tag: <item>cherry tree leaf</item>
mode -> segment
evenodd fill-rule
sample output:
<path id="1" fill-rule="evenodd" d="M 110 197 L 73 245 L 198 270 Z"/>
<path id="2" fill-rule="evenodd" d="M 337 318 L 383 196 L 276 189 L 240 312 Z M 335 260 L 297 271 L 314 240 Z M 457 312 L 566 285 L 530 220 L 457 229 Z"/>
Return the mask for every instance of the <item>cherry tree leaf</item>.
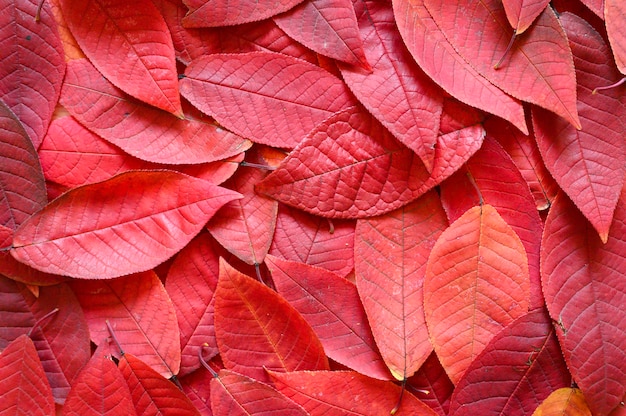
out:
<path id="1" fill-rule="evenodd" d="M 278 0 L 262 2 L 249 2 L 242 0 L 233 1 L 223 0 L 182 0 L 190 10 L 183 20 L 183 25 L 190 28 L 226 26 L 258 21 L 269 18 L 292 8 L 302 2 L 302 0 Z"/>
<path id="2" fill-rule="evenodd" d="M 24 127 L 7 106 L 0 100 L 0 225 L 13 230 L 23 223 L 28 217 L 42 208 L 47 202 L 45 182 L 36 151 Z"/>
<path id="3" fill-rule="evenodd" d="M 366 69 L 370 68 L 364 51 L 363 43 L 360 36 L 352 0 L 307 0 L 285 13 L 274 17 L 274 22 L 291 37 L 319 54 L 353 65 L 357 65 Z"/>
<path id="4" fill-rule="evenodd" d="M 65 68 L 65 62 L 61 42 L 55 21 L 49 3 L 41 3 L 36 0 L 26 0 L 22 1 L 3 1 L 0 7 L 0 48 L 3 52 L 0 57 L 0 99 L 6 104 L 22 123 L 35 148 L 41 143 L 55 108 L 61 89 Z M 2 108 L 2 118 L 6 117 Z M 35 18 L 38 13 L 40 19 Z"/>
<path id="5" fill-rule="evenodd" d="M 265 369 L 283 371 L 308 370 L 328 370 L 328 362 L 321 343 L 309 325 L 293 306 L 269 288 L 236 270 L 221 258 L 220 263 L 220 275 L 215 295 L 215 328 L 218 346 L 226 368 L 230 369 L 263 382 L 270 381 Z"/>
<path id="6" fill-rule="evenodd" d="M 551 2 L 548 0 L 503 0 L 502 3 L 509 23 L 514 30 L 514 36 L 518 36 L 525 32 L 535 20 L 548 5 Z"/>
<path id="7" fill-rule="evenodd" d="M 255 142 L 276 147 L 294 147 L 318 124 L 336 112 L 355 103 L 343 81 L 319 67 L 289 56 L 272 52 L 251 52 L 242 54 L 218 54 L 202 57 L 192 62 L 185 70 L 185 76 L 181 81 L 181 94 L 204 113 L 213 117 L 222 125 L 234 132 Z"/>
<path id="8" fill-rule="evenodd" d="M 624 180 L 624 165 L 626 161 L 626 149 L 623 138 L 626 133 L 626 104 L 623 100 L 619 91 L 605 90 L 593 93 L 594 87 L 611 84 L 620 76 L 610 63 L 610 51 L 599 34 L 587 23 L 573 14 L 563 13 L 560 18 L 567 33 L 574 56 L 578 81 L 579 112 L 584 128 L 579 131 L 560 121 L 556 120 L 547 113 L 538 109 L 533 109 L 533 123 L 539 148 L 547 167 L 557 182 L 596 229 L 602 239 L 606 241 L 613 214 Z"/>
<path id="9" fill-rule="evenodd" d="M 0 414 L 26 414 L 36 416 L 47 416 L 56 413 L 51 389 L 32 341 L 25 333 L 13 341 L 0 353 L 0 395 L 2 399 L 0 403 Z"/>
<path id="10" fill-rule="evenodd" d="M 443 100 L 442 93 L 415 63 L 401 40 L 395 24 L 393 11 L 390 4 L 361 0 L 354 2 L 368 61 L 372 64 L 371 70 L 345 65 L 339 66 L 346 83 L 361 102 L 398 140 L 417 153 L 428 171 L 432 171 Z"/>
<path id="11" fill-rule="evenodd" d="M 335 115 L 322 123 L 284 160 L 280 167 L 257 185 L 256 189 L 287 204 L 317 215 L 340 218 L 358 218 L 382 214 L 400 207 L 419 197 L 455 171 L 480 147 L 484 133 L 482 127 L 477 125 L 439 137 L 434 168 L 430 175 L 416 154 L 397 142 L 386 129 L 370 116 L 358 108 L 354 107 Z"/>
<path id="12" fill-rule="evenodd" d="M 106 321 L 110 323 L 123 350 L 136 355 L 161 374 L 167 377 L 178 374 L 181 356 L 179 339 L 180 335 L 174 308 L 162 284 L 154 272 L 150 271 L 113 280 L 90 281 L 82 280 L 74 280 L 71 284 L 81 304 L 89 325 L 89 332 L 94 343 L 99 344 L 111 336 Z"/>
<path id="13" fill-rule="evenodd" d="M 355 285 L 351 282 L 331 272 L 308 265 L 268 256 L 266 262 L 278 292 L 282 296 L 307 320 L 321 341 L 327 356 L 335 361 L 372 378 L 387 380 L 392 378 L 379 354 Z"/>
<path id="14" fill-rule="evenodd" d="M 565 387 L 556 390 L 549 395 L 535 410 L 531 416 L 565 415 L 588 416 L 592 416 L 592 414 L 588 407 L 583 394 L 580 389 Z"/>
<path id="15" fill-rule="evenodd" d="M 576 105 L 576 76 L 566 35 L 554 11 L 546 7 L 537 19 L 532 31 L 528 32 L 516 42 L 507 53 L 507 48 L 512 34 L 501 2 L 496 0 L 477 2 L 466 0 L 449 1 L 435 0 L 424 0 L 424 5 L 428 9 L 441 32 L 459 52 L 478 72 L 495 85 L 516 98 L 536 104 L 553 112 L 562 117 L 579 130 L 581 126 Z M 501 59 L 506 53 L 505 61 L 496 69 Z M 465 9 L 464 13 L 457 12 Z"/>
<path id="16" fill-rule="evenodd" d="M 563 193 L 559 194 L 549 212 L 543 236 L 541 272 L 544 293 L 548 310 L 557 328 L 557 333 L 566 362 L 574 380 L 585 396 L 593 414 L 607 414 L 618 405 L 626 393 L 626 339 L 623 335 L 625 331 L 626 313 L 621 306 L 626 300 L 626 282 L 623 278 L 626 268 L 626 261 L 623 254 L 626 249 L 626 192 L 622 190 L 609 237 L 604 244 L 590 225 Z"/>
<path id="17" fill-rule="evenodd" d="M 80 2 L 69 0 L 59 0 L 65 20 L 84 53 L 98 70 L 112 83 L 133 97 L 183 118 L 179 92 L 173 45 L 166 23 L 156 7 L 148 0 L 91 0 Z"/>
<path id="18" fill-rule="evenodd" d="M 206 181 L 171 171 L 131 171 L 119 175 L 109 180 L 76 188 L 62 195 L 33 216 L 16 231 L 11 253 L 16 259 L 42 271 L 88 279 L 112 278 L 151 269 L 169 258 L 190 241 L 204 226 L 210 217 L 225 203 L 238 197 L 236 193 L 216 186 Z M 89 221 L 73 221 L 76 215 L 87 217 Z"/>
<path id="19" fill-rule="evenodd" d="M 129 154 L 141 159 L 158 163 L 173 164 L 204 163 L 226 158 L 246 150 L 251 145 L 248 141 L 211 123 L 190 119 L 182 120 L 167 113 L 144 105 L 129 97 L 102 77 L 89 61 L 82 59 L 68 63 L 68 69 L 60 101 L 81 124 L 111 143 L 119 147 Z"/>
<path id="20" fill-rule="evenodd" d="M 334 220 L 330 222 L 326 219 L 307 213 L 280 203 L 277 216 L 276 227 L 269 254 L 289 260 L 309 264 L 327 269 L 344 277 L 351 273 L 354 267 L 354 221 Z"/>
<path id="21" fill-rule="evenodd" d="M 604 0 L 604 17 L 609 41 L 615 62 L 619 70 L 622 74 L 626 75 L 626 36 L 624 33 L 623 29 L 625 22 L 626 10 L 626 6 L 622 1 L 616 0 Z"/>
<path id="22" fill-rule="evenodd" d="M 97 416 L 136 415 L 135 411 L 127 384 L 112 359 L 106 356 L 105 340 L 95 352 L 73 383 L 72 388 L 63 407 L 63 414 L 69 416 Z"/>
<path id="23" fill-rule="evenodd" d="M 429 256 L 424 284 L 424 305 L 426 321 L 435 351 L 451 380 L 457 385 L 471 363 L 500 330 L 528 311 L 529 302 L 529 289 L 528 260 L 521 240 L 491 205 L 472 207 L 441 234 Z"/>
<path id="24" fill-rule="evenodd" d="M 503 118 L 509 121 L 523 132 L 528 132 L 521 103 L 495 86 L 476 70 L 461 56 L 444 35 L 425 6 L 423 0 L 393 0 L 393 7 L 397 25 L 404 42 L 415 60 L 424 72 L 446 91 L 460 101 Z"/>
<path id="25" fill-rule="evenodd" d="M 210 385 L 215 376 L 203 367 L 202 367 L 197 370 L 179 379 L 179 381 L 182 386 L 183 391 L 202 415 L 212 415 L 210 400 Z"/>
<path id="26" fill-rule="evenodd" d="M 433 352 L 416 373 L 406 381 L 407 390 L 411 391 L 421 400 L 441 416 L 447 416 L 449 412 L 450 401 L 454 388 L 454 386 L 450 380 L 434 352 Z"/>
<path id="27" fill-rule="evenodd" d="M 408 205 L 384 215 L 357 221 L 355 249 L 355 271 L 357 288 L 382 357 L 396 379 L 403 380 L 413 375 L 426 360 L 432 351 L 424 316 L 422 288 L 428 256 L 441 232 L 447 227 L 448 223 L 437 194 L 432 191 Z"/>
<path id="28" fill-rule="evenodd" d="M 571 379 L 561 353 L 554 328 L 544 309 L 538 309 L 519 318 L 498 333 L 485 349 L 472 363 L 457 385 L 451 400 L 450 415 L 483 414 L 521 414 L 528 415 L 549 396 L 553 390 L 570 385 Z"/>

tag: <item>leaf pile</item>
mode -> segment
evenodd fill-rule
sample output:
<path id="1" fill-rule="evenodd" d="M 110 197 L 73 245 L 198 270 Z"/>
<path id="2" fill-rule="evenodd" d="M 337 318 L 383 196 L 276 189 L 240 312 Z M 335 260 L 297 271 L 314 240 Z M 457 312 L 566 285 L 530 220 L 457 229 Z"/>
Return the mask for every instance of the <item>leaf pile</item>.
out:
<path id="1" fill-rule="evenodd" d="M 467 0 L 285 0 L 269 2 L 238 0 L 21 0 L 0 2 L 0 413 L 43 415 L 116 415 L 120 414 L 241 415 L 460 415 L 623 414 L 626 395 L 626 38 L 626 9 L 620 0 L 591 1 Z"/>

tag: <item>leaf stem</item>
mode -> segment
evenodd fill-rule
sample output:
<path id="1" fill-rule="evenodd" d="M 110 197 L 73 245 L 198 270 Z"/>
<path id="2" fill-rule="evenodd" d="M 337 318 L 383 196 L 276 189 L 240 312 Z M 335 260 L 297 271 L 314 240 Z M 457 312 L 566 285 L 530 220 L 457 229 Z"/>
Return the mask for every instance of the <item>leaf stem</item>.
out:
<path id="1" fill-rule="evenodd" d="M 596 94 L 597 92 L 602 90 L 606 90 L 610 89 L 615 88 L 625 83 L 626 83 L 626 77 L 623 77 L 622 79 L 613 84 L 606 86 L 596 87 L 592 92 L 592 94 Z"/>
<path id="2" fill-rule="evenodd" d="M 33 326 L 26 335 L 30 338 L 32 334 L 32 333 L 36 327 L 42 327 L 42 322 L 58 312 L 60 310 L 57 308 L 55 308 L 49 312 L 42 317 L 37 320 Z"/>
<path id="3" fill-rule="evenodd" d="M 508 54 L 513 45 L 514 42 L 517 37 L 517 31 L 514 31 L 512 36 L 506 49 L 503 55 L 499 61 L 495 64 L 493 68 L 496 70 L 500 69 L 500 68 Z"/>
<path id="4" fill-rule="evenodd" d="M 274 167 L 260 164 L 243 161 L 241 163 L 240 161 L 240 166 L 247 167 L 252 167 L 265 170 L 273 171 L 277 168 Z"/>
<path id="5" fill-rule="evenodd" d="M 120 354 L 122 357 L 125 353 L 110 323 L 108 319 L 104 322 L 106 322 L 106 325 L 112 337 L 120 352 Z"/>
<path id="6" fill-rule="evenodd" d="M 403 396 L 406 389 L 406 379 L 405 377 L 402 381 L 402 387 L 398 401 L 396 405 L 390 412 L 391 415 L 395 415 L 399 409 L 402 403 Z"/>
<path id="7" fill-rule="evenodd" d="M 202 352 L 203 347 L 209 346 L 207 345 L 209 344 L 205 343 L 204 344 L 203 343 L 198 351 L 198 355 L 201 365 L 207 369 L 212 375 L 215 378 L 219 378 L 218 373 L 213 370 L 210 366 L 204 359 Z"/>

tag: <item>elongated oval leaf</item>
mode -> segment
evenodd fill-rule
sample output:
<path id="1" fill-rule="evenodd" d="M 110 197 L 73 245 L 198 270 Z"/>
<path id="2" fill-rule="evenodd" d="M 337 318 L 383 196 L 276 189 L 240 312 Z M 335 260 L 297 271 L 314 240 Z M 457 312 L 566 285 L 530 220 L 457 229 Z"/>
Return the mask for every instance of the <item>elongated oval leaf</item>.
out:
<path id="1" fill-rule="evenodd" d="M 226 367 L 260 381 L 270 381 L 265 369 L 283 371 L 308 370 L 328 370 L 328 362 L 321 343 L 307 322 L 288 302 L 266 286 L 237 271 L 221 258 L 220 263 L 220 276 L 215 296 L 215 329 L 220 354 Z"/>
<path id="2" fill-rule="evenodd" d="M 422 195 L 458 169 L 480 146 L 484 133 L 482 127 L 477 125 L 439 137 L 434 168 L 430 175 L 417 155 L 402 145 L 372 117 L 355 106 L 333 116 L 318 126 L 283 162 L 279 168 L 257 185 L 256 189 L 285 203 L 317 215 L 342 218 L 358 218 L 382 214 L 406 204 Z"/>
<path id="3" fill-rule="evenodd" d="M 622 399 L 626 392 L 626 339 L 623 335 L 626 331 L 626 312 L 622 306 L 626 300 L 626 282 L 623 277 L 626 272 L 626 261 L 623 254 L 626 250 L 626 193 L 622 190 L 608 239 L 604 245 L 595 231 L 563 193 L 557 196 L 546 221 L 542 244 L 542 259 L 541 268 L 543 289 L 548 310 L 557 327 L 557 332 L 564 356 L 574 380 L 585 395 L 589 407 L 594 414 L 608 414 Z"/>
<path id="4" fill-rule="evenodd" d="M 237 198 L 238 194 L 202 180 L 171 171 L 133 171 L 124 173 L 106 181 L 73 189 L 51 203 L 28 220 L 16 231 L 11 252 L 16 259 L 42 271 L 88 279 L 111 278 L 150 269 L 166 260 L 178 251 L 198 233 L 213 214 L 225 203 Z M 89 221 L 74 221 L 76 215 L 84 216 Z"/>
<path id="5" fill-rule="evenodd" d="M 251 2 L 243 0 L 184 0 L 185 5 L 189 8 L 189 12 L 182 21 L 185 27 L 210 27 L 236 25 L 263 20 L 288 10 L 299 4 L 303 0 L 276 0 L 260 2 Z"/>
<path id="6" fill-rule="evenodd" d="M 150 0 L 90 0 L 78 2 L 70 0 L 60 0 L 59 2 L 65 19 L 72 33 L 85 54 L 99 71 L 112 83 L 133 97 L 181 117 L 183 116 L 179 94 L 173 44 L 165 21 Z"/>
<path id="7" fill-rule="evenodd" d="M 88 322 L 90 335 L 95 344 L 100 344 L 111 336 L 105 321 L 109 321 L 124 352 L 135 354 L 161 374 L 168 378 L 178 373 L 181 356 L 179 338 L 180 337 L 174 308 L 162 284 L 154 272 L 146 272 L 113 280 L 93 281 L 74 280 L 71 284 L 81 304 Z"/>
<path id="8" fill-rule="evenodd" d="M 424 316 L 422 288 L 428 256 L 440 234 L 449 225 L 437 194 L 433 191 L 404 207 L 381 216 L 357 221 L 355 249 L 355 272 L 358 291 L 372 328 L 373 334 L 382 356 L 395 378 L 403 380 L 413 375 L 426 360 L 432 351 Z"/>
<path id="9" fill-rule="evenodd" d="M 578 81 L 578 103 L 583 129 L 579 131 L 567 124 L 553 118 L 547 112 L 537 109 L 533 109 L 533 124 L 536 135 L 537 143 L 547 167 L 555 179 L 585 216 L 594 226 L 602 239 L 606 241 L 615 207 L 624 181 L 624 165 L 626 161 L 626 147 L 624 143 L 626 110 L 626 105 L 619 90 L 604 90 L 593 93 L 598 84 L 605 85 L 614 83 L 620 76 L 610 63 L 610 51 L 599 34 L 587 23 L 580 18 L 570 13 L 564 13 L 560 18 L 566 30 L 573 53 Z"/>
<path id="10" fill-rule="evenodd" d="M 217 54 L 200 58 L 192 62 L 185 70 L 185 77 L 181 81 L 181 94 L 204 113 L 213 117 L 222 125 L 234 132 L 253 141 L 275 147 L 295 147 L 314 127 L 334 113 L 354 104 L 353 99 L 344 83 L 338 78 L 319 67 L 286 55 L 270 52 L 253 52 L 244 54 Z"/>
<path id="11" fill-rule="evenodd" d="M 441 234 L 429 256 L 424 284 L 424 304 L 426 320 L 435 351 L 451 380 L 457 384 L 474 359 L 502 328 L 527 312 L 529 304 L 529 287 L 528 262 L 523 245 L 519 238 L 491 205 L 483 205 L 470 209 Z"/>
<path id="12" fill-rule="evenodd" d="M 41 3 L 37 0 L 24 0 L 22 1 L 4 1 L 0 6 L 0 42 L 2 50 L 0 57 L 0 98 L 13 112 L 23 124 L 35 148 L 41 143 L 55 108 L 61 89 L 65 68 L 65 63 L 61 41 L 49 2 Z M 37 13 L 41 19 L 36 20 Z"/>

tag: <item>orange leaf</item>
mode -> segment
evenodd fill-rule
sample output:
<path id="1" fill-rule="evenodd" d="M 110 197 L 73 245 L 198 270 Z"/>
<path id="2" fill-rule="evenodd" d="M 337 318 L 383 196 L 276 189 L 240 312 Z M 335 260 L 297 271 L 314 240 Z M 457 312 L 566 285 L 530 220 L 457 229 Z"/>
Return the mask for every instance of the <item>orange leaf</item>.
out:
<path id="1" fill-rule="evenodd" d="M 588 407 L 583 394 L 580 389 L 572 388 L 560 388 L 551 393 L 540 405 L 533 413 L 532 416 L 591 416 L 592 414 Z"/>

